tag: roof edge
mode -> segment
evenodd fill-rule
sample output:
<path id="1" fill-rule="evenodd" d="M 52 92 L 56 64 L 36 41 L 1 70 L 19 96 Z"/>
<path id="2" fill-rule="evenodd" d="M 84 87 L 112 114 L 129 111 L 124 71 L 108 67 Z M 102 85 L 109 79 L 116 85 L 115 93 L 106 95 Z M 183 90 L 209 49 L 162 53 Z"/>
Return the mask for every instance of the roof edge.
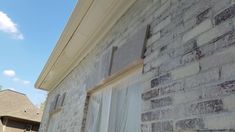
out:
<path id="1" fill-rule="evenodd" d="M 55 62 L 59 55 L 66 46 L 66 45 L 69 40 L 68 39 L 73 36 L 74 32 L 75 32 L 77 27 L 73 25 L 79 25 L 79 24 L 82 20 L 82 19 L 85 15 L 91 4 L 93 0 L 79 0 L 74 9 L 71 16 L 70 16 L 69 20 L 64 29 L 56 45 L 48 59 L 36 82 L 34 86 L 39 89 L 43 90 L 47 90 L 40 87 L 40 86 L 43 81 L 47 75 L 52 66 Z M 76 16 L 78 18 L 75 20 Z M 71 26 L 72 25 L 74 26 Z"/>
<path id="2" fill-rule="evenodd" d="M 129 8 L 136 0 L 101 0 L 98 2 L 94 0 L 80 0 L 76 6 L 57 44 L 49 58 L 35 85 L 36 88 L 48 91 L 52 90 L 62 82 L 63 80 L 83 59 L 108 32 L 113 26 L 120 18 Z"/>

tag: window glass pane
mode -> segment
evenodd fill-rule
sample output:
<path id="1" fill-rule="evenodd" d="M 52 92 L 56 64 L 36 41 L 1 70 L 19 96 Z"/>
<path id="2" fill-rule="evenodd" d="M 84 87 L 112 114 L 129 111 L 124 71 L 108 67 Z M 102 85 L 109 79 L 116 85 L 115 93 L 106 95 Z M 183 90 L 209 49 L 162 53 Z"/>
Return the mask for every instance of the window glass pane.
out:
<path id="1" fill-rule="evenodd" d="M 117 88 L 113 89 L 112 96 L 110 115 L 109 131 L 116 132 L 139 132 L 140 130 L 140 111 L 141 107 L 140 105 L 141 99 L 140 101 L 141 90 L 140 85 L 134 85 L 128 88 Z"/>
<path id="2" fill-rule="evenodd" d="M 89 106 L 88 114 L 87 119 L 85 132 L 107 132 L 109 115 L 109 111 L 111 99 L 111 89 L 107 90 L 104 90 L 100 92 L 98 92 L 92 95 L 90 99 Z"/>

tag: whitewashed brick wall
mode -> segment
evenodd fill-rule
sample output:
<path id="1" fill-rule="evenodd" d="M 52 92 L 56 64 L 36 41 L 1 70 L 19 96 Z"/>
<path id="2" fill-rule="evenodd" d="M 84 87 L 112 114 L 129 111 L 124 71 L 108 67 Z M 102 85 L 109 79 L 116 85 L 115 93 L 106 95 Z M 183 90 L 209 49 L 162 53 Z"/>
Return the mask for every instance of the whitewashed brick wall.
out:
<path id="1" fill-rule="evenodd" d="M 185 131 L 206 132 L 234 132 L 235 130 L 235 66 L 235 4 L 233 0 L 137 0 L 135 4 L 129 9 L 115 25 L 109 33 L 69 76 L 64 79 L 59 86 L 48 95 L 47 103 L 40 129 L 40 132 L 44 132 L 48 124 L 49 116 L 49 105 L 57 94 L 67 92 L 64 109 L 58 114 L 57 127 L 57 132 L 80 132 L 82 126 L 83 112 L 86 96 L 86 89 L 87 85 L 91 86 L 97 83 L 100 78 L 91 78 L 97 73 L 97 68 L 101 60 L 101 56 L 108 52 L 108 50 L 115 46 L 124 44 L 128 38 L 144 25 L 150 24 L 150 34 L 146 46 L 142 83 L 143 90 L 142 99 L 141 132 L 181 132 Z M 93 81 L 87 81 L 88 78 Z"/>

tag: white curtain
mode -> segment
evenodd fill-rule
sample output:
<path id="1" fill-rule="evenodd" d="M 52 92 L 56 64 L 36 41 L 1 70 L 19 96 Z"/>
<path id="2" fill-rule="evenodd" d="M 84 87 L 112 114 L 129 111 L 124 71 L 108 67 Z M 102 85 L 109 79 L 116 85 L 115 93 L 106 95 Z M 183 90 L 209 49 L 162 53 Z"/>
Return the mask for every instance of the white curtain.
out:
<path id="1" fill-rule="evenodd" d="M 86 126 L 85 132 L 106 132 L 108 127 L 108 122 L 109 112 L 111 96 L 111 89 L 107 90 L 106 90 L 99 92 L 98 92 L 92 95 L 89 102 L 88 111 Z"/>
<path id="2" fill-rule="evenodd" d="M 141 99 L 140 94 L 141 96 L 141 90 L 139 85 L 134 85 L 128 88 L 117 88 L 113 89 L 112 99 L 111 106 L 110 117 L 109 132 L 139 132 L 140 130 L 140 111 L 141 107 L 140 105 Z"/>
<path id="3" fill-rule="evenodd" d="M 140 94 L 141 96 L 141 89 L 140 85 L 136 84 L 136 85 L 129 86 L 128 88 L 123 88 L 119 87 L 106 89 L 98 92 L 92 95 L 90 99 L 87 119 L 85 132 L 140 132 L 140 112 L 141 108 L 140 104 L 141 100 Z"/>

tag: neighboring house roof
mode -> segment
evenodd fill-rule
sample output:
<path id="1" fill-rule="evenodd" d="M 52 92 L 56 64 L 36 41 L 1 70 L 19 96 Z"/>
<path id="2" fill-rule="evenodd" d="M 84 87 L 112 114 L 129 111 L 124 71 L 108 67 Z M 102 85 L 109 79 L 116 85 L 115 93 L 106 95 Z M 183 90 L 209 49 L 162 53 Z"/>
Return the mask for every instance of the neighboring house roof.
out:
<path id="1" fill-rule="evenodd" d="M 0 117 L 12 117 L 21 119 L 30 121 L 39 122 L 41 121 L 42 113 L 37 107 L 33 105 L 26 95 L 15 91 L 9 90 L 4 90 L 0 91 Z"/>

